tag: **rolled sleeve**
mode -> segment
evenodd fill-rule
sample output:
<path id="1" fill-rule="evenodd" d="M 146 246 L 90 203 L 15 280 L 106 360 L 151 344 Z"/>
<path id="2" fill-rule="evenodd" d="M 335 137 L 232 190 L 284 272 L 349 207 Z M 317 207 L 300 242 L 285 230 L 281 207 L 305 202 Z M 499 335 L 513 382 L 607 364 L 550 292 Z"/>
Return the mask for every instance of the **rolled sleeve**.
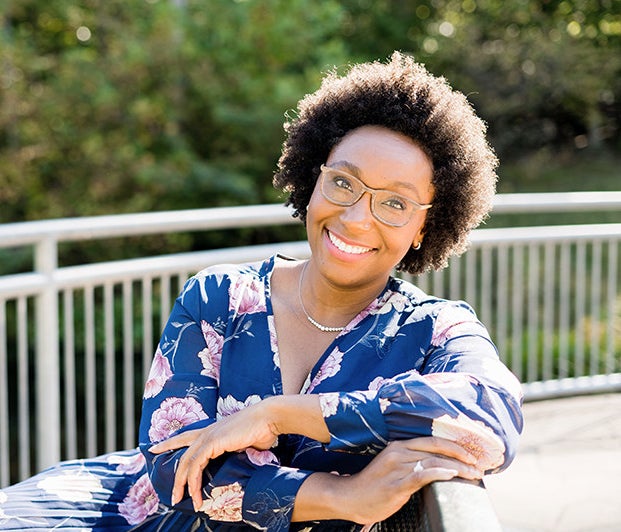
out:
<path id="1" fill-rule="evenodd" d="M 365 454 L 376 454 L 384 448 L 388 442 L 389 432 L 382 410 L 382 405 L 376 391 L 361 391 L 360 392 L 338 393 L 329 393 L 319 394 L 322 413 L 330 434 L 330 440 L 326 448 L 333 451 L 344 451 Z"/>

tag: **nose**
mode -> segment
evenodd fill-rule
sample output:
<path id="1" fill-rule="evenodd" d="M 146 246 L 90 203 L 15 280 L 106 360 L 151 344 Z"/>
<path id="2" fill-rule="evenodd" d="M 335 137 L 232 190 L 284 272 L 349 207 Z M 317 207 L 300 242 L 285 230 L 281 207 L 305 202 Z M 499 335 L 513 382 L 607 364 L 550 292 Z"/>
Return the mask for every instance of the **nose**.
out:
<path id="1" fill-rule="evenodd" d="M 344 223 L 360 226 L 365 229 L 370 229 L 373 216 L 371 209 L 371 204 L 372 198 L 370 194 L 365 191 L 360 199 L 352 205 L 347 207 L 343 207 L 343 211 L 341 215 L 341 218 Z"/>

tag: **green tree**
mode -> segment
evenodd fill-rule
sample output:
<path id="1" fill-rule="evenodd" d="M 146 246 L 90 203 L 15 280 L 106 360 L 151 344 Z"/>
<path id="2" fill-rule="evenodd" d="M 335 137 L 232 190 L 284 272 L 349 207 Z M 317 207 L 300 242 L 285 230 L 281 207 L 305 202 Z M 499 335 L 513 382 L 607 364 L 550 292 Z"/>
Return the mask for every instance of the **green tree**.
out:
<path id="1" fill-rule="evenodd" d="M 344 54 L 333 36 L 342 12 L 334 1 L 309 10 L 309 1 L 267 0 L 263 2 L 202 1 L 168 2 L 85 1 L 77 5 L 61 0 L 15 0 L 9 2 L 3 16 L 2 47 L 3 81 L 0 147 L 0 201 L 4 206 L 0 221 L 272 201 L 275 197 L 268 187 L 282 137 L 283 113 L 318 80 L 320 71 L 330 62 L 344 62 Z"/>

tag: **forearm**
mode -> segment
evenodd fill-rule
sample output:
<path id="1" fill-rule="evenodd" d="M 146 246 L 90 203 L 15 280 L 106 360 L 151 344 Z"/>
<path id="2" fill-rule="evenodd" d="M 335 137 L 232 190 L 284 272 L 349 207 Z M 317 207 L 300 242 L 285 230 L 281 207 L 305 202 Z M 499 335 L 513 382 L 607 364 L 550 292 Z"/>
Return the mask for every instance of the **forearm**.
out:
<path id="1" fill-rule="evenodd" d="M 356 517 L 351 512 L 351 505 L 344 499 L 344 495 L 347 491 L 344 485 L 347 481 L 347 477 L 342 477 L 338 475 L 327 473 L 313 473 L 302 484 L 296 496 L 291 522 L 336 519 L 355 521 Z"/>
<path id="2" fill-rule="evenodd" d="M 313 394 L 305 395 L 291 395 L 270 397 L 264 401 L 264 405 L 267 409 L 275 434 L 299 434 L 323 443 L 327 443 L 331 440 L 328 428 L 323 417 L 318 396 Z"/>

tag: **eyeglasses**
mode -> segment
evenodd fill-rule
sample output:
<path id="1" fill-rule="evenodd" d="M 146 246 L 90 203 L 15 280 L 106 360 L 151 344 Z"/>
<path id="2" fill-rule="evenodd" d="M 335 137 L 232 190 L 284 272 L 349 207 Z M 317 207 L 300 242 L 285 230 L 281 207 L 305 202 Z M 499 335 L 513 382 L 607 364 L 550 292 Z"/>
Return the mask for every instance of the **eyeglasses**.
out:
<path id="1" fill-rule="evenodd" d="M 321 191 L 325 199 L 337 205 L 344 206 L 352 206 L 367 192 L 372 196 L 371 207 L 371 212 L 377 220 L 389 226 L 400 227 L 407 224 L 416 211 L 429 209 L 433 204 L 420 204 L 406 197 L 389 190 L 370 188 L 357 178 L 343 171 L 321 165 Z"/>

